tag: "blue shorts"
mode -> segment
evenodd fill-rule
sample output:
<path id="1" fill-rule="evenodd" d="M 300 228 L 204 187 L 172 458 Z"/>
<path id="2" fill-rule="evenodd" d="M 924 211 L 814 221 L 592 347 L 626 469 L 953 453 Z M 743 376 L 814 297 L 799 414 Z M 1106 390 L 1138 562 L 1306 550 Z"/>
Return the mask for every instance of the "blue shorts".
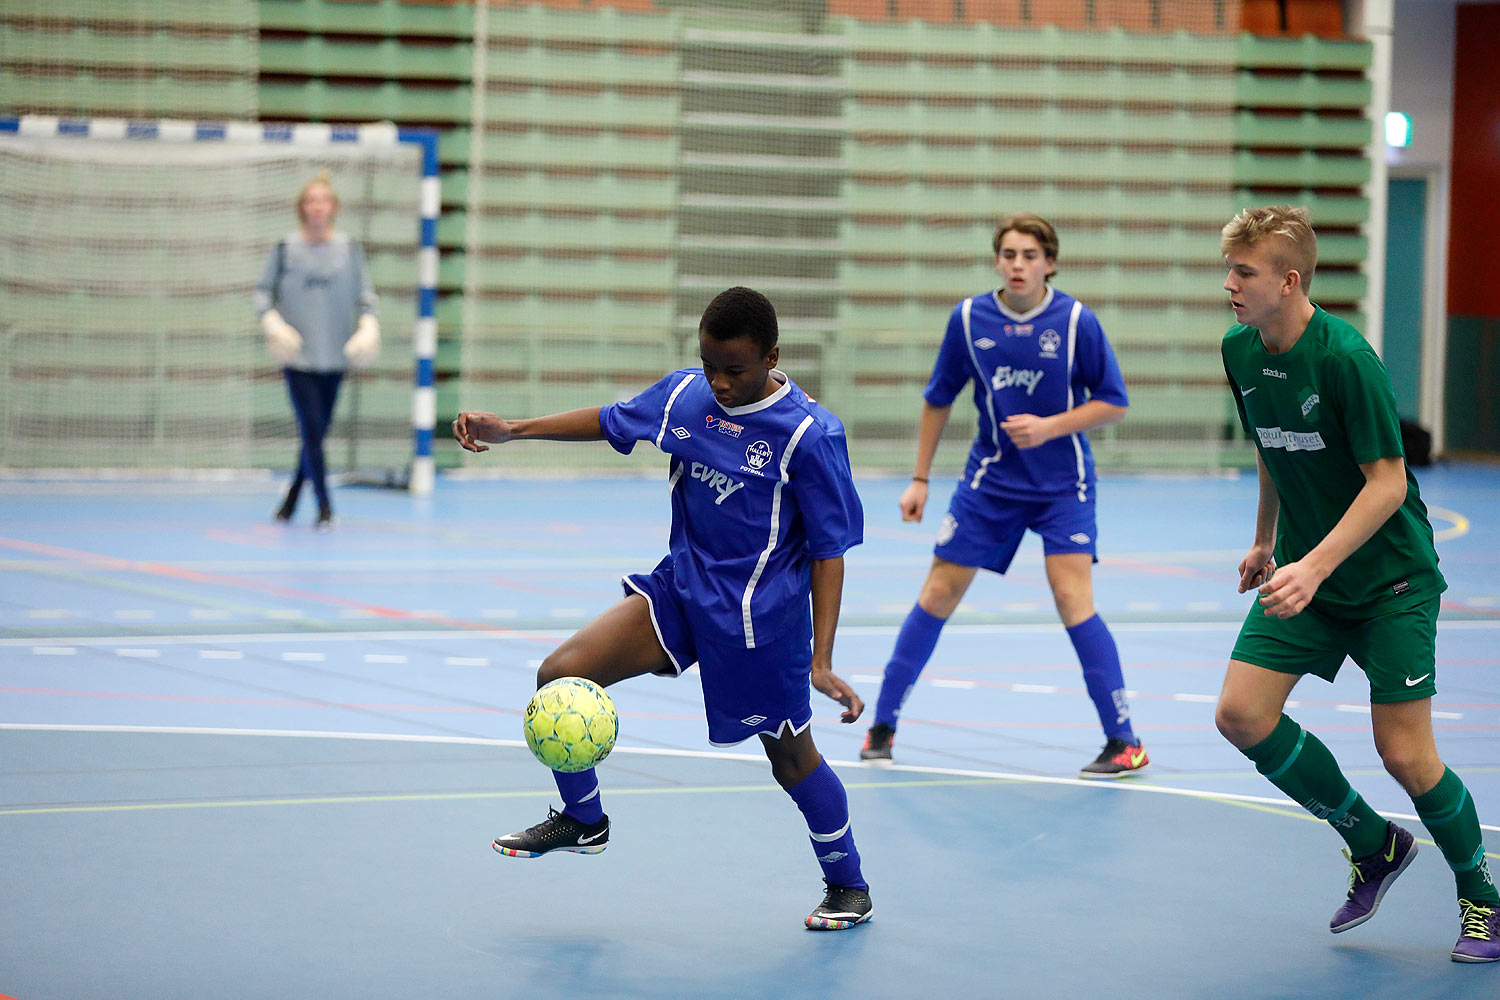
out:
<path id="1" fill-rule="evenodd" d="M 745 649 L 743 637 L 705 634 L 709 631 L 686 614 L 684 598 L 675 587 L 671 558 L 665 559 L 649 574 L 630 574 L 621 580 L 626 595 L 639 594 L 647 600 L 652 625 L 671 665 L 660 674 L 675 677 L 695 663 L 699 666 L 710 744 L 719 747 L 734 746 L 762 732 L 777 738 L 804 731 L 812 721 L 810 670 L 812 653 L 810 611 L 797 626 L 786 628 L 782 637 L 769 644 Z"/>
<path id="2" fill-rule="evenodd" d="M 1008 570 L 1027 529 L 1034 531 L 1042 537 L 1045 555 L 1086 553 L 1097 563 L 1095 504 L 1091 490 L 1086 500 L 1080 501 L 1075 494 L 1036 501 L 986 496 L 960 482 L 940 527 L 933 553 L 938 557 L 956 564 L 987 569 L 1002 574 Z"/>

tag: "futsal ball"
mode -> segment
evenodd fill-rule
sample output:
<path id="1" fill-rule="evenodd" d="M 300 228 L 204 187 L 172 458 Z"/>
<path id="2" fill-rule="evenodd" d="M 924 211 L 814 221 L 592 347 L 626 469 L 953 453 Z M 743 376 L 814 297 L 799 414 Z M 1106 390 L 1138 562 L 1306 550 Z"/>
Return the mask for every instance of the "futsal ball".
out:
<path id="1" fill-rule="evenodd" d="M 618 716 L 612 700 L 602 687 L 586 678 L 564 677 L 550 682 L 538 689 L 527 706 L 524 717 L 524 731 L 527 745 L 538 760 L 551 769 L 562 772 L 583 771 L 600 763 L 612 750 L 618 734 Z"/>

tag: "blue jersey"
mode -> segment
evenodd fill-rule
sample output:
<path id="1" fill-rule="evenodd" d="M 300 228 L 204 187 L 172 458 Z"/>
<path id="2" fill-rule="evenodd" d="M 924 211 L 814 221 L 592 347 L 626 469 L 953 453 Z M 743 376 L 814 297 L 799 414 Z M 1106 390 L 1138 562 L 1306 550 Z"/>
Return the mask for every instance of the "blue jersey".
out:
<path id="1" fill-rule="evenodd" d="M 1089 497 L 1095 480 L 1092 452 L 1085 434 L 1075 433 L 1026 450 L 1015 447 L 998 425 L 1014 414 L 1049 416 L 1070 410 L 1093 398 L 1122 407 L 1129 405 L 1124 382 L 1112 350 L 1094 313 L 1073 297 L 1050 287 L 1040 304 L 1026 314 L 1013 313 L 995 292 L 963 300 L 953 309 L 924 398 L 932 407 L 949 407 L 967 382 L 973 382 L 973 397 L 979 413 L 978 429 L 964 472 L 964 486 L 997 496 L 1033 500 L 1076 493 L 1081 500 Z"/>
<path id="2" fill-rule="evenodd" d="M 837 557 L 862 540 L 864 511 L 853 484 L 843 424 L 777 370 L 772 376 L 783 383 L 770 397 L 735 409 L 720 407 L 701 369 L 684 369 L 671 373 L 632 400 L 602 407 L 600 421 L 606 441 L 625 454 L 639 441 L 649 441 L 668 455 L 671 510 L 670 547 L 674 584 L 704 638 L 740 642 L 747 648 L 770 643 L 786 629 L 808 621 L 811 561 Z"/>

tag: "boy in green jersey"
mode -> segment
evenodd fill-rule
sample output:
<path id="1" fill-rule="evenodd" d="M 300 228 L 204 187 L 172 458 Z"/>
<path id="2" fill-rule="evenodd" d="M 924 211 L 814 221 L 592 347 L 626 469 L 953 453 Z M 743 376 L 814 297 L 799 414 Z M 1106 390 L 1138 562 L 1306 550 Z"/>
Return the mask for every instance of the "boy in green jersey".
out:
<path id="1" fill-rule="evenodd" d="M 1244 210 L 1223 228 L 1221 248 L 1229 271 L 1224 286 L 1238 322 L 1225 335 L 1221 354 L 1241 421 L 1257 446 L 1259 500 L 1253 544 L 1239 566 L 1241 592 L 1257 587 L 1259 595 L 1236 640 L 1216 712 L 1217 727 L 1272 783 L 1343 836 L 1352 869 L 1348 895 L 1329 925 L 1338 934 L 1371 918 L 1385 892 L 1418 852 L 1413 835 L 1375 813 L 1351 787 L 1327 747 L 1283 713 L 1285 702 L 1304 673 L 1332 681 L 1347 655 L 1369 678 L 1374 741 L 1387 770 L 1412 798 L 1417 813 L 1456 875 L 1462 931 L 1450 957 L 1463 963 L 1500 961 L 1500 900 L 1486 862 L 1477 812 L 1464 784 L 1438 757 L 1431 721 L 1439 595 L 1447 586 L 1438 568 L 1431 527 L 1414 478 L 1405 467 L 1393 390 L 1382 363 L 1357 329 L 1314 305 L 1307 296 L 1316 263 L 1316 239 L 1305 209 L 1282 206 Z"/>

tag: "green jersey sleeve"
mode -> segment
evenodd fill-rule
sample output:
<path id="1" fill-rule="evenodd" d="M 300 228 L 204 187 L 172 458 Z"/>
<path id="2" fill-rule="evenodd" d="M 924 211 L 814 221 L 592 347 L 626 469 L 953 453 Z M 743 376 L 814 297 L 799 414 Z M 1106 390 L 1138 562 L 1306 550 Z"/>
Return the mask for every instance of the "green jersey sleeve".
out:
<path id="1" fill-rule="evenodd" d="M 1383 458 L 1403 457 L 1398 413 L 1391 381 L 1386 368 L 1373 350 L 1357 350 L 1341 359 L 1334 382 L 1340 397 L 1338 409 L 1342 423 L 1342 429 L 1354 460 L 1361 465 Z"/>

